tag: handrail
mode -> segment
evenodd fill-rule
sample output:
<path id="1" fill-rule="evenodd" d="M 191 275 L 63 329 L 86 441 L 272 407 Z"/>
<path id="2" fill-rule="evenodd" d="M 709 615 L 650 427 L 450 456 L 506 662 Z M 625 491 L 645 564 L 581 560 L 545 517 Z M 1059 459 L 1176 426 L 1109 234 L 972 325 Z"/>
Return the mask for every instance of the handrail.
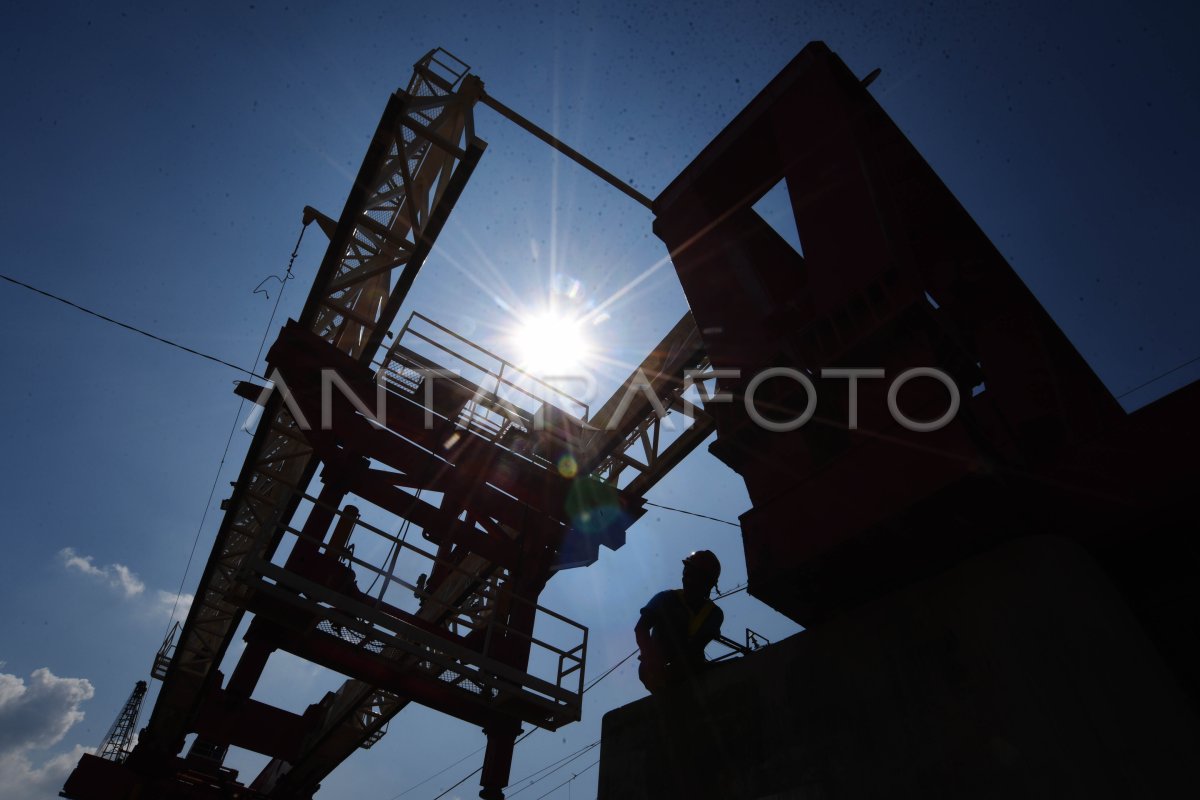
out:
<path id="1" fill-rule="evenodd" d="M 451 329 L 416 311 L 412 311 L 408 319 L 396 336 L 396 343 L 400 342 L 406 333 L 411 333 L 430 342 L 449 354 L 458 358 L 494 378 L 499 376 L 482 366 L 472 362 L 464 356 L 455 352 L 412 329 L 411 324 L 414 319 L 419 319 L 500 363 L 502 368 L 510 368 L 553 393 L 574 402 L 586 410 L 582 419 L 586 421 L 590 412 L 590 407 L 586 402 L 558 388 L 522 369 L 515 364 L 472 341 Z M 541 402 L 545 401 L 517 385 L 506 381 L 510 385 L 532 398 Z"/>
<path id="2" fill-rule="evenodd" d="M 492 612 L 494 606 L 467 607 L 450 603 L 430 591 L 360 557 L 350 547 L 334 546 L 287 523 L 278 523 L 275 528 L 316 546 L 325 553 L 362 568 L 411 592 L 415 598 L 450 613 L 450 618 L 442 618 L 445 624 L 465 624 L 478 631 L 485 616 L 487 632 L 480 655 L 487 658 L 493 630 L 498 628 L 506 634 L 526 640 L 543 651 L 559 656 L 554 686 L 567 691 L 562 681 L 576 670 L 580 671 L 579 688 L 573 693 L 581 695 L 588 628 L 560 613 L 517 595 L 507 595 L 505 600 L 531 607 L 535 612 L 557 620 L 578 631 L 580 638 L 569 650 L 498 621 Z M 386 557 L 394 564 L 398 562 L 400 550 L 410 551 L 477 584 L 481 581 L 481 576 L 464 569 L 459 564 L 443 558 L 377 526 L 302 491 L 297 491 L 300 498 L 351 522 L 351 530 L 347 540 L 359 526 L 391 543 L 396 552 Z M 309 583 L 305 579 L 269 562 L 255 560 L 248 569 L 265 574 L 272 573 L 275 580 L 286 585 L 291 582 Z M 375 610 L 400 624 L 410 624 L 378 608 L 382 601 L 382 594 L 373 604 Z M 472 595 L 494 599 L 494 586 L 490 592 L 486 585 Z M 358 605 L 363 602 L 338 592 L 348 605 Z M 574 666 L 564 670 L 566 660 L 574 662 Z M 525 674 L 541 684 L 541 679 L 530 673 Z M 446 646 L 454 645 L 447 639 Z"/>

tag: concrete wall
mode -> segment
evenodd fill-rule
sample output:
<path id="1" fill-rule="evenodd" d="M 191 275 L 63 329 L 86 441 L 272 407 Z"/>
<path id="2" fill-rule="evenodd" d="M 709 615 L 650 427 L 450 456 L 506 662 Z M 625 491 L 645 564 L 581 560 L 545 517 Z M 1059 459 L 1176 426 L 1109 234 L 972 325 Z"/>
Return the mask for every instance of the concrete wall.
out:
<path id="1" fill-rule="evenodd" d="M 1106 577 L 1079 546 L 1057 537 L 1017 539 L 946 572 L 740 660 L 713 668 L 698 685 L 615 709 L 604 716 L 599 800 L 686 798 L 823 800 L 837 798 L 1135 798 L 1199 796 L 1200 726 L 1171 675 Z"/>

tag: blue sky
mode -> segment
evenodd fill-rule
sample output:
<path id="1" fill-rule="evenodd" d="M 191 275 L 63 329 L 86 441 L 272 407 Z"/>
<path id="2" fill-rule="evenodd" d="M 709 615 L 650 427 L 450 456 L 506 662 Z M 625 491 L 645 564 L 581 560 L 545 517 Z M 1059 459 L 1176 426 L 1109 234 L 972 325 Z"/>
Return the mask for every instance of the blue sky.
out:
<path id="1" fill-rule="evenodd" d="M 473 66 L 491 93 L 653 197 L 808 40 L 823 39 L 859 74 L 883 68 L 871 90 L 1005 255 L 1114 393 L 1121 394 L 1200 354 L 1196 260 L 1200 61 L 1191 40 L 1198 14 L 1182 2 L 1149 10 L 1130 3 L 756 3 L 326 4 L 257 2 L 182 10 L 173 5 L 7 4 L 0 36 L 4 273 L 237 364 L 252 364 L 272 305 L 252 288 L 285 267 L 306 203 L 336 218 L 387 99 L 425 50 L 442 45 Z M 233 371 L 149 341 L 1 282 L 4 434 L 0 579 L 0 784 L 9 798 L 52 798 L 80 748 L 97 745 L 136 680 L 144 677 L 164 629 L 237 407 Z M 490 147 L 402 311 L 418 310 L 502 351 L 513 296 L 533 310 L 548 299 L 551 270 L 579 281 L 585 301 L 597 304 L 660 264 L 617 302 L 592 336 L 609 359 L 635 364 L 686 308 L 648 212 L 482 107 L 476 126 Z M 631 530 L 626 548 L 553 580 L 542 602 L 592 628 L 589 672 L 593 677 L 631 651 L 637 609 L 654 591 L 677 583 L 681 555 L 708 546 L 725 562 L 725 587 L 744 581 L 738 532 L 727 526 L 654 509 Z M 390 798 L 483 744 L 472 727 L 413 706 L 394 721 L 388 737 L 329 778 L 321 797 Z M 584 722 L 522 743 L 512 772 L 515 779 L 598 739 L 601 714 L 642 694 L 630 662 L 586 696 Z M 749 506 L 738 479 L 701 449 L 650 494 L 649 500 L 733 520 Z M 278 655 L 256 697 L 298 712 L 340 679 Z M 779 639 L 796 627 L 742 593 L 725 601 L 726 632 L 736 637 L 748 626 Z M 249 436 L 235 434 L 185 591 L 193 589 Z M 277 321 L 297 313 L 325 246 L 315 228 L 307 235 Z M 1200 376 L 1198 363 L 1122 398 L 1132 409 Z M 426 800 L 479 764 L 475 757 L 403 797 Z M 595 768 L 550 796 L 593 796 Z M 228 762 L 252 777 L 263 759 L 235 752 Z M 571 776 L 564 770 L 519 795 L 534 798 Z M 475 796 L 474 778 L 457 795 Z"/>

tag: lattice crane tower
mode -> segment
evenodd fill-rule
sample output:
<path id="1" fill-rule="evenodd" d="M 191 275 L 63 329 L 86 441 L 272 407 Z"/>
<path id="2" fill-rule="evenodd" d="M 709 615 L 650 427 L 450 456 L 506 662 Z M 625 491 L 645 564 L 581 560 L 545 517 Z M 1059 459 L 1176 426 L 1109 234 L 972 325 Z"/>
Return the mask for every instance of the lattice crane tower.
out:
<path id="1" fill-rule="evenodd" d="M 99 758 L 117 763 L 123 763 L 130 751 L 142 704 L 147 688 L 147 681 L 138 681 L 134 688 L 101 744 L 97 752 Z"/>
<path id="2" fill-rule="evenodd" d="M 64 797 L 91 800 L 113 796 L 311 798 L 328 774 L 357 750 L 376 744 L 393 718 L 412 701 L 479 726 L 489 737 L 480 780 L 483 798 L 501 798 L 508 780 L 514 741 L 523 723 L 553 730 L 580 718 L 588 628 L 537 604 L 542 588 L 557 572 L 594 563 L 601 547 L 621 548 L 627 528 L 644 514 L 644 493 L 713 431 L 713 420 L 697 408 L 691 426 L 676 436 L 660 436 L 661 409 L 681 407 L 688 376 L 708 363 L 698 329 L 686 313 L 609 400 L 595 411 L 419 313 L 411 314 L 389 342 L 402 303 L 487 145 L 475 134 L 474 109 L 481 103 L 522 127 L 648 208 L 650 200 L 486 94 L 482 82 L 449 53 L 435 49 L 416 64 L 411 81 L 388 104 L 339 220 L 305 208 L 305 221 L 315 221 L 330 242 L 301 314 L 284 326 L 265 360 L 275 388 L 242 383 L 237 392 L 264 408 L 186 621 L 160 651 L 152 674 L 164 684 L 129 760 L 116 764 L 85 755 L 64 788 Z M 253 697 L 269 659 L 282 651 L 348 677 L 344 684 L 296 714 Z M 267 756 L 270 762 L 246 784 L 223 761 L 231 746 Z M 232 666 L 222 663 L 244 618 L 246 648 Z M 371 524 L 381 510 L 405 520 L 401 534 Z M 382 564 L 365 554 L 387 550 Z"/>

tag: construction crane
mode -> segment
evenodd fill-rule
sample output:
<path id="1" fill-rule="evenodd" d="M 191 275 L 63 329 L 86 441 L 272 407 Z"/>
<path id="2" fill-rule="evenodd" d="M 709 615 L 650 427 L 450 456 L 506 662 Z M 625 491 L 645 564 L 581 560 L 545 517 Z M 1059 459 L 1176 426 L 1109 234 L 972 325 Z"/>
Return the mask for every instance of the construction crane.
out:
<path id="1" fill-rule="evenodd" d="M 119 769 L 86 756 L 69 779 L 63 795 L 88 800 L 122 785 L 159 797 L 311 797 L 327 774 L 355 751 L 376 744 L 392 718 L 413 701 L 479 725 L 487 735 L 480 796 L 501 799 L 521 723 L 553 729 L 580 718 L 588 628 L 537 604 L 543 587 L 557 572 L 595 562 L 601 545 L 616 550 L 643 511 L 643 494 L 714 430 L 710 416 L 683 403 L 690 375 L 704 370 L 707 355 L 688 313 L 597 412 L 421 314 L 412 314 L 389 345 L 384 341 L 414 280 L 487 146 L 476 134 L 473 110 L 482 101 L 644 205 L 650 200 L 489 96 L 467 65 L 439 48 L 419 60 L 407 88 L 392 95 L 338 221 L 306 207 L 305 222 L 316 221 L 330 243 L 299 318 L 286 324 L 267 356 L 272 387 L 241 383 L 237 393 L 262 405 L 261 416 L 184 625 L 157 653 L 153 674 L 163 685 L 137 747 Z M 251 698 L 271 654 L 280 649 L 351 678 L 297 715 Z M 230 745 L 267 755 L 272 761 L 246 785 L 221 762 Z M 373 506 L 421 528 L 419 543 L 369 523 Z M 239 625 L 249 613 L 246 648 L 226 680 L 219 668 Z M 664 409 L 687 410 L 691 425 L 678 435 L 660 436 Z M 365 542 L 381 543 L 390 555 L 380 564 L 358 557 Z M 559 639 L 533 635 L 538 617 L 553 620 Z M 186 756 L 179 755 L 189 733 L 196 736 Z M 307 488 L 320 470 L 321 488 Z"/>
<path id="2" fill-rule="evenodd" d="M 651 486 L 715 430 L 711 452 L 742 477 L 754 507 L 740 518 L 751 594 L 809 628 L 1019 536 L 1037 533 L 1071 538 L 1104 557 L 1152 631 L 1178 627 L 1156 589 L 1162 562 L 1195 564 L 1191 541 L 1171 532 L 1195 530 L 1196 428 L 1192 415 L 1200 383 L 1128 416 L 1009 266 L 869 93 L 862 81 L 821 42 L 803 51 L 652 201 L 489 96 L 465 64 L 437 49 L 417 63 L 407 88 L 392 96 L 339 219 L 306 210 L 331 240 L 300 317 L 286 324 L 266 357 L 273 386 L 238 385 L 263 411 L 186 621 L 154 659 L 162 689 L 138 745 L 122 764 L 85 755 L 62 793 L 78 800 L 125 797 L 307 799 L 354 750 L 372 746 L 411 701 L 478 725 L 487 734 L 480 797 L 502 799 L 520 724 L 555 729 L 580 718 L 588 630 L 538 602 L 548 580 L 622 546 Z M 608 401 L 593 409 L 427 317 L 412 313 L 386 345 L 402 303 L 484 150 L 472 113 L 482 102 L 652 210 L 691 308 Z M 350 677 L 299 715 L 256 701 L 252 696 L 270 656 L 280 650 Z M 675 787 L 694 797 L 714 796 L 709 766 L 724 753 L 765 751 L 730 739 L 710 748 L 708 723 L 681 730 Z M 803 252 L 790 247 L 752 208 L 780 180 L 786 184 Z M 601 769 L 601 796 L 630 798 L 651 784 L 625 763 Z M 1194 647 L 1155 632 L 1177 675 L 1196 693 Z M 232 745 L 272 759 L 247 785 L 221 762 Z M 684 396 L 695 372 L 714 378 L 724 403 L 694 410 Z M 235 631 L 249 614 L 245 649 L 227 677 L 220 670 Z M 961 713 L 946 725 L 945 761 L 958 763 Z M 674 409 L 692 418 L 679 436 L 661 436 L 664 416 Z M 373 524 L 378 509 L 405 520 L 400 533 Z M 1181 568 L 1172 583 L 1183 597 L 1195 571 Z M 533 631 L 538 620 L 553 621 L 554 636 Z M 1029 752 L 1042 752 L 1040 725 Z"/>
<path id="3" fill-rule="evenodd" d="M 147 681 L 138 681 L 97 751 L 96 755 L 101 759 L 119 764 L 123 763 L 129 754 L 136 730 L 142 704 L 147 688 Z"/>

